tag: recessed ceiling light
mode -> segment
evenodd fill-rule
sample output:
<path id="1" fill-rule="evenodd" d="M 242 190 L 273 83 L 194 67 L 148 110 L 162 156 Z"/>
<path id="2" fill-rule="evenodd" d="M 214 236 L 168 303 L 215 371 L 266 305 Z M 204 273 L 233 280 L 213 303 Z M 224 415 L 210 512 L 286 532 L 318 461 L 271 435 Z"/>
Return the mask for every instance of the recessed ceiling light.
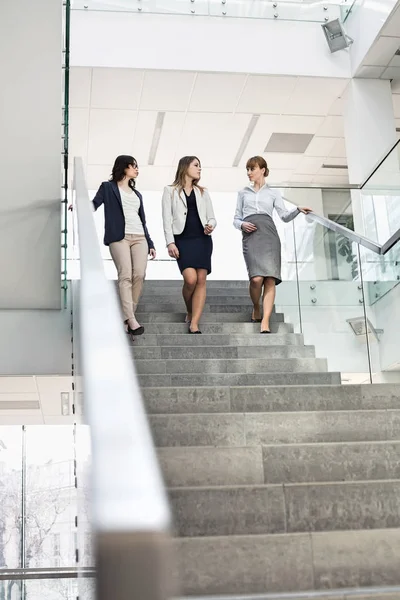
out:
<path id="1" fill-rule="evenodd" d="M 282 133 L 273 133 L 270 138 L 264 150 L 265 153 L 284 153 L 303 154 L 308 147 L 314 136 L 314 134 L 304 134 Z"/>

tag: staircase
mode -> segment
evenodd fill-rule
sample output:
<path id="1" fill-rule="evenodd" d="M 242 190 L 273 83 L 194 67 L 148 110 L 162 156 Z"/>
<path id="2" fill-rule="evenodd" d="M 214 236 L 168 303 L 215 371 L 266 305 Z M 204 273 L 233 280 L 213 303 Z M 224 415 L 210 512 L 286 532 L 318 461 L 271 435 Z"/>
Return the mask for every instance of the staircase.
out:
<path id="1" fill-rule="evenodd" d="M 292 325 L 284 322 L 283 314 L 273 313 L 272 335 L 259 335 L 259 324 L 251 324 L 246 282 L 209 282 L 207 303 L 201 324 L 202 336 L 187 335 L 180 281 L 148 281 L 138 309 L 138 318 L 147 331 L 131 343 L 133 354 L 171 502 L 176 528 L 176 547 L 184 596 L 265 594 L 265 598 L 282 598 L 281 592 L 322 591 L 311 597 L 343 600 L 348 594 L 325 595 L 322 590 L 400 585 L 400 386 L 379 385 L 341 386 L 340 374 L 328 372 L 326 359 L 316 358 L 313 346 L 305 346 L 302 335 L 294 334 Z M 389 595 L 373 589 L 351 598 L 399 600 L 400 590 Z M 305 596 L 290 595 L 293 600 Z"/>

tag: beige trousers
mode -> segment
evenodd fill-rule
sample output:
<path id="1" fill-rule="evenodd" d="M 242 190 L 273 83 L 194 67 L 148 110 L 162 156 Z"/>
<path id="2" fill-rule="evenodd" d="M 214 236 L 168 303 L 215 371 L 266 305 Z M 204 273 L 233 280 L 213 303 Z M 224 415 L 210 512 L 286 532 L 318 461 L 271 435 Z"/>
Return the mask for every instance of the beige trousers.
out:
<path id="1" fill-rule="evenodd" d="M 121 305 L 125 321 L 132 318 L 133 319 L 142 290 L 147 266 L 148 248 L 148 244 L 144 235 L 126 234 L 124 239 L 120 241 L 111 243 L 109 247 L 111 256 L 118 272 L 118 282 Z"/>

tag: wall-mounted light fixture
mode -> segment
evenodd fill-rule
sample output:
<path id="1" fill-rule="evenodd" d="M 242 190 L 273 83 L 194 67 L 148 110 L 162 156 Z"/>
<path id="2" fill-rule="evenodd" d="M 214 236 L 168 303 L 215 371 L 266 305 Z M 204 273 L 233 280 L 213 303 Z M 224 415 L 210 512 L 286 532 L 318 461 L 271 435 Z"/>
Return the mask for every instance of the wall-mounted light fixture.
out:
<path id="1" fill-rule="evenodd" d="M 339 19 L 336 19 L 322 24 L 322 28 L 324 32 L 331 53 L 337 52 L 337 51 L 348 48 L 354 41 L 351 37 L 347 35 Z"/>
<path id="2" fill-rule="evenodd" d="M 362 317 L 347 319 L 347 322 L 350 326 L 356 336 L 362 336 L 368 334 L 373 334 L 378 342 L 379 340 L 379 334 L 381 334 L 385 331 L 382 329 L 376 329 L 369 320 Z"/>

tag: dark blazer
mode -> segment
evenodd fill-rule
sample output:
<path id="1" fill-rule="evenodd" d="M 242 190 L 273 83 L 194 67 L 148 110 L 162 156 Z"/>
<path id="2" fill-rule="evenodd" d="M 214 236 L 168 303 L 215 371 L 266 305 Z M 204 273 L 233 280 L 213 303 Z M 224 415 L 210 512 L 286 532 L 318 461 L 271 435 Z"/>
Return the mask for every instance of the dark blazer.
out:
<path id="1" fill-rule="evenodd" d="M 122 240 L 125 236 L 125 220 L 120 193 L 117 184 L 113 182 L 108 181 L 102 183 L 96 195 L 93 200 L 94 209 L 96 210 L 104 203 L 105 226 L 104 244 L 108 246 L 112 243 Z M 154 244 L 150 237 L 146 224 L 146 220 L 143 203 L 142 195 L 135 189 L 134 191 L 138 197 L 140 202 L 139 212 L 139 216 L 143 225 L 144 234 L 147 241 L 149 250 L 154 248 Z"/>

